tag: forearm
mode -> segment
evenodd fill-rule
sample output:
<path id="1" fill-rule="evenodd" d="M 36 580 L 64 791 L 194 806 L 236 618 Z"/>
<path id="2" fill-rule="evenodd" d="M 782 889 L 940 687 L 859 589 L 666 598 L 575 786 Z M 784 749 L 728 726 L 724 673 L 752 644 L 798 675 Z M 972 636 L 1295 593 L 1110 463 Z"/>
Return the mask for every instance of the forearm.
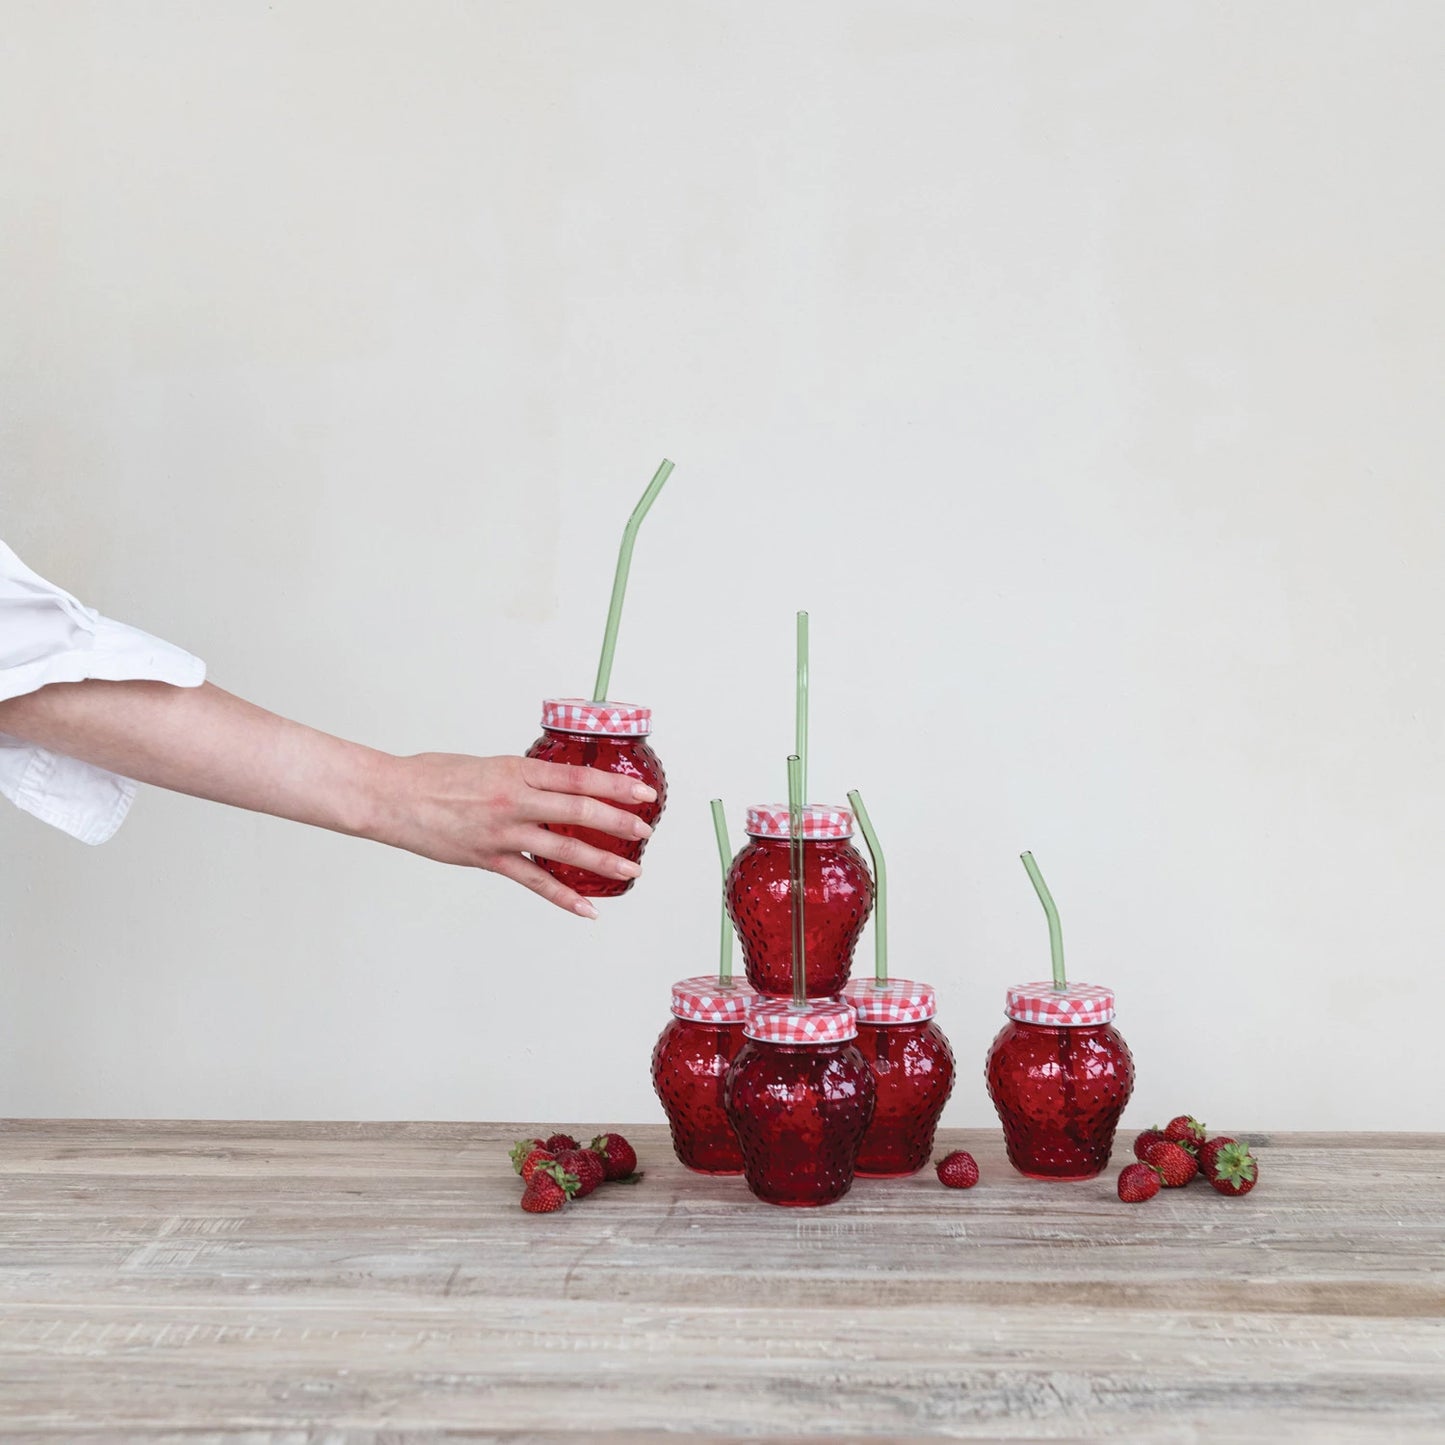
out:
<path id="1" fill-rule="evenodd" d="M 46 686 L 35 692 L 0 703 L 0 731 L 147 784 L 350 834 L 374 835 L 391 758 L 383 754 L 284 719 L 207 683 L 193 689 L 146 681 L 93 681 Z"/>

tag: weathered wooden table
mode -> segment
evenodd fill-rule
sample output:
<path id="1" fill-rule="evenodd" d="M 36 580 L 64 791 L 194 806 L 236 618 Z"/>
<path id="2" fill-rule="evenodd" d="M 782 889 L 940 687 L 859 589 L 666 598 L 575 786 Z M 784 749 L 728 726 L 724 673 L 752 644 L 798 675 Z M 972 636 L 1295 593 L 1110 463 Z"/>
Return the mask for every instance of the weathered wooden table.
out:
<path id="1" fill-rule="evenodd" d="M 676 1165 L 660 1127 L 634 1130 L 648 1177 L 637 1187 L 609 1186 L 556 1216 L 525 1216 L 505 1149 L 522 1125 L 23 1122 L 0 1126 L 0 1429 L 7 1440 L 343 1441 L 736 1438 L 1283 1440 L 1445 1440 L 1445 1135 L 1261 1135 L 1262 1185 L 1245 1200 L 1224 1200 L 1200 1184 L 1130 1207 L 1114 1198 L 1113 1174 L 1081 1185 L 1042 1185 L 1013 1174 L 992 1131 L 948 1132 L 940 1144 L 974 1151 L 984 1178 L 972 1192 L 945 1192 L 932 1177 L 859 1185 L 828 1210 L 779 1210 L 754 1203 L 739 1180 L 697 1178 Z"/>

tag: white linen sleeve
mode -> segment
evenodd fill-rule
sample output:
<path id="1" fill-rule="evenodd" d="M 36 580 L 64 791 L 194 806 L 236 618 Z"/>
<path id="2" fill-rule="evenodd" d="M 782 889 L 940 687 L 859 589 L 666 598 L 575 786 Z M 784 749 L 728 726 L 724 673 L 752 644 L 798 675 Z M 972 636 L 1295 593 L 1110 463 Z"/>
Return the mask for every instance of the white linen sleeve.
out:
<path id="1" fill-rule="evenodd" d="M 93 679 L 118 680 L 154 680 L 185 687 L 199 686 L 205 677 L 205 664 L 192 654 L 137 629 L 105 618 L 27 568 L 10 548 L 0 541 L 0 701 L 33 692 L 48 684 Z M 126 816 L 138 786 L 132 780 L 0 733 L 0 791 L 20 808 L 89 844 L 99 844 L 112 836 Z"/>

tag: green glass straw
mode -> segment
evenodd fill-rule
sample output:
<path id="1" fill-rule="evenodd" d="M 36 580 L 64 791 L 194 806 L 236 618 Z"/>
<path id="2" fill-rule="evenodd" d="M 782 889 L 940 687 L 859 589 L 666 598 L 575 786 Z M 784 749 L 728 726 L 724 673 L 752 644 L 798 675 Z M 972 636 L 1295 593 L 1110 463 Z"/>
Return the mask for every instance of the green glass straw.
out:
<path id="1" fill-rule="evenodd" d="M 804 922 L 804 877 L 802 823 L 803 817 L 802 769 L 800 757 L 795 754 L 788 757 L 791 881 L 793 956 L 792 960 L 793 1006 L 800 1009 L 807 1003 Z"/>
<path id="2" fill-rule="evenodd" d="M 852 789 L 847 796 L 865 839 L 872 860 L 875 883 L 874 937 L 875 945 L 875 980 L 878 985 L 886 984 L 888 977 L 887 950 L 887 888 L 886 865 L 881 846 L 859 792 Z"/>
<path id="3" fill-rule="evenodd" d="M 710 804 L 721 863 L 724 887 L 721 926 L 720 958 L 718 976 L 720 984 L 730 984 L 732 978 L 733 930 L 726 903 L 726 884 L 731 862 L 731 851 L 727 831 L 724 807 L 721 799 L 713 799 Z"/>
<path id="4" fill-rule="evenodd" d="M 640 526 L 674 468 L 670 460 L 664 458 L 626 524 L 619 552 L 600 660 L 593 693 L 593 701 L 599 702 L 607 700 L 617 636 L 635 540 Z"/>
<path id="5" fill-rule="evenodd" d="M 808 717 L 809 661 L 809 615 L 805 610 L 796 613 L 795 752 L 801 763 L 801 802 L 806 805 L 808 798 L 808 741 L 809 721 Z"/>
<path id="6" fill-rule="evenodd" d="M 1021 854 L 1021 859 L 1045 912 L 1048 921 L 1054 990 L 1063 992 L 1067 987 L 1064 960 L 1061 926 L 1057 908 L 1031 852 L 1026 851 Z"/>

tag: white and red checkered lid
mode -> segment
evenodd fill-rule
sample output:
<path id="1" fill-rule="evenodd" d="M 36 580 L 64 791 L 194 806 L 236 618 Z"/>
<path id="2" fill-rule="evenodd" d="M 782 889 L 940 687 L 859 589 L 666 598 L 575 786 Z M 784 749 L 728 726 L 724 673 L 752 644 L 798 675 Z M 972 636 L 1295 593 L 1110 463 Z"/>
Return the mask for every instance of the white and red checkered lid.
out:
<path id="1" fill-rule="evenodd" d="M 798 1045 L 818 1045 L 842 1042 L 855 1038 L 857 1034 L 856 1015 L 851 1005 L 835 999 L 810 999 L 802 1008 L 795 1007 L 790 999 L 759 996 L 749 1008 L 743 1030 L 745 1037 L 765 1042 Z"/>
<path id="2" fill-rule="evenodd" d="M 688 1021 L 717 1024 L 740 1023 L 744 1021 L 749 1003 L 758 997 L 755 992 L 745 981 L 733 981 L 723 985 L 715 974 L 679 980 L 672 987 L 671 1009 L 674 1015 Z"/>
<path id="3" fill-rule="evenodd" d="M 651 709 L 633 704 L 605 701 L 598 702 L 579 698 L 549 698 L 542 702 L 542 726 L 558 731 L 626 736 L 642 736 L 651 733 Z"/>
<path id="4" fill-rule="evenodd" d="M 832 805 L 809 804 L 801 810 L 801 836 L 806 840 L 847 839 L 853 832 L 853 814 L 848 808 Z M 751 805 L 747 810 L 745 830 L 750 837 L 787 839 L 791 837 L 790 808 L 784 804 Z"/>
<path id="5" fill-rule="evenodd" d="M 841 997 L 856 1010 L 858 1022 L 869 1024 L 897 1024 L 922 1022 L 932 1018 L 936 1012 L 936 993 L 931 985 L 907 980 L 891 978 L 880 985 L 875 979 L 855 979 L 845 986 Z"/>
<path id="6" fill-rule="evenodd" d="M 1053 1026 L 1095 1026 L 1108 1023 L 1115 1017 L 1115 996 L 1112 988 L 1086 983 L 1069 983 L 1064 990 L 1056 990 L 1050 980 L 1012 985 L 1007 991 L 1006 1014 L 1017 1021 Z"/>

